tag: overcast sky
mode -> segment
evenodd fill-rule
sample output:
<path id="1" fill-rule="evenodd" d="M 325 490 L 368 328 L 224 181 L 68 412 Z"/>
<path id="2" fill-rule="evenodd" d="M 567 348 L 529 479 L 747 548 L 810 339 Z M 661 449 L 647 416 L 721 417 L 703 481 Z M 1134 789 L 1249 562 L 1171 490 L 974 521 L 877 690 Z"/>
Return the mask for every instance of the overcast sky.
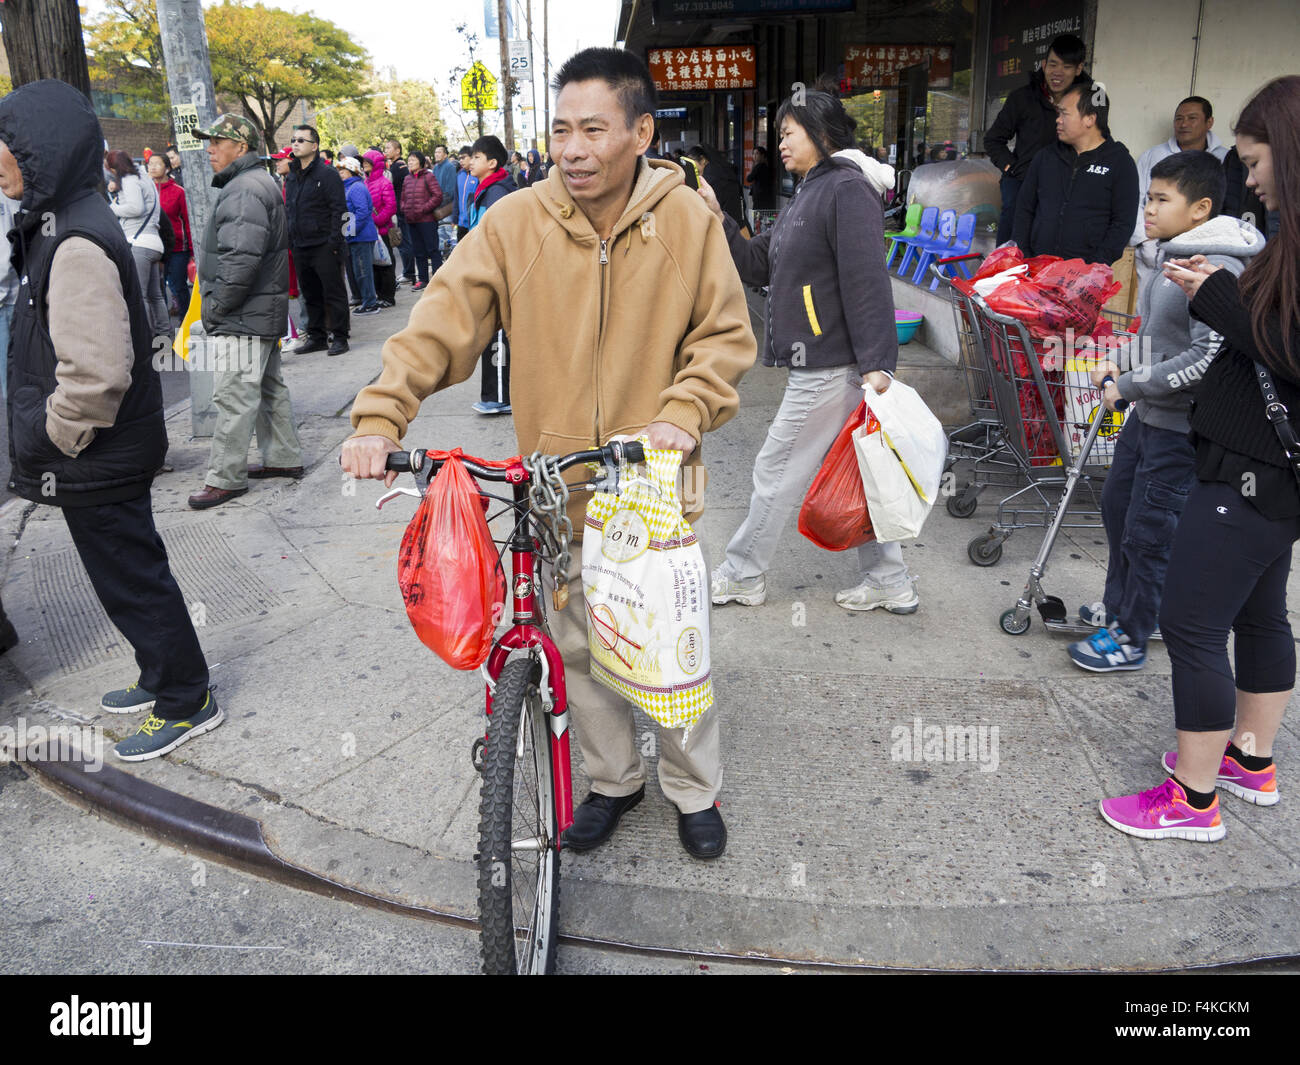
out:
<path id="1" fill-rule="evenodd" d="M 485 40 L 483 0 L 287 0 L 264 0 L 266 6 L 311 13 L 340 25 L 369 51 L 376 68 L 394 67 L 398 78 L 417 78 L 435 83 L 441 97 L 448 89 L 447 77 L 452 68 L 465 63 L 464 39 L 454 28 L 463 21 L 480 37 L 478 55 L 495 76 L 500 74 L 496 40 Z M 549 0 L 551 73 L 568 55 L 590 46 L 612 46 L 619 6 L 615 0 Z M 542 110 L 542 0 L 533 0 L 533 30 L 538 108 Z M 105 10 L 104 0 L 88 0 L 86 17 L 93 18 Z M 525 34 L 522 16 L 515 35 L 522 40 Z M 513 0 L 521 15 L 526 8 L 522 0 Z M 451 135 L 457 123 L 446 115 Z"/>

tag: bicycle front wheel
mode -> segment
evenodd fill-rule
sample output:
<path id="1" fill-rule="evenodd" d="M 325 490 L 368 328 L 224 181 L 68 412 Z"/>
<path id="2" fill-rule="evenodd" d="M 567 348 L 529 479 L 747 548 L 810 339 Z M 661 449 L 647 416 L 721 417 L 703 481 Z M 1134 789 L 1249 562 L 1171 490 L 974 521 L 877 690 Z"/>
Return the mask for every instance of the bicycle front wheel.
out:
<path id="1" fill-rule="evenodd" d="M 497 680 L 484 753 L 480 811 L 479 890 L 483 968 L 486 974 L 548 974 L 554 970 L 558 919 L 559 868 L 549 721 L 539 693 L 540 664 L 532 659 L 517 659 L 506 664 Z"/>

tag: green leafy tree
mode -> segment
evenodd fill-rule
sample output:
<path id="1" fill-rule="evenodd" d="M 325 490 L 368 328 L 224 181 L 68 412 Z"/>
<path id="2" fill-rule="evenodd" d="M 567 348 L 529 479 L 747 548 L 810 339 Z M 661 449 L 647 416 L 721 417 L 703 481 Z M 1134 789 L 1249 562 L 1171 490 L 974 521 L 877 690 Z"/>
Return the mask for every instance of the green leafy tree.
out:
<path id="1" fill-rule="evenodd" d="M 362 98 L 323 109 L 316 114 L 315 121 L 325 147 L 351 142 L 363 148 L 394 138 L 400 142 L 405 152 L 418 150 L 428 155 L 435 144 L 446 143 L 446 128 L 441 118 L 437 90 L 432 84 L 417 80 L 377 81 L 372 79 L 362 90 Z M 396 114 L 390 114 L 387 109 L 390 99 Z"/>
<path id="2" fill-rule="evenodd" d="M 261 129 L 266 151 L 276 150 L 275 131 L 303 100 L 317 107 L 360 94 L 366 69 L 366 51 L 340 27 L 310 14 L 297 14 L 264 5 L 225 0 L 204 10 L 214 87 L 219 96 L 236 97 L 244 114 Z M 154 0 L 108 0 L 105 14 L 88 26 L 86 38 L 93 86 L 104 88 L 110 85 L 134 99 L 127 117 L 165 121 L 169 112 L 162 48 Z"/>

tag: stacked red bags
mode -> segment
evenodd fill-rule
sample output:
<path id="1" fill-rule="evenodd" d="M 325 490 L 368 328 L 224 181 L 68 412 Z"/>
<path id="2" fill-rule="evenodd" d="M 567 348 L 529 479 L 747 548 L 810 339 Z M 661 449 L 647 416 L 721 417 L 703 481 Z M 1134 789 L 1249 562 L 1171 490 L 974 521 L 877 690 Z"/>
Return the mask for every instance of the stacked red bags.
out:
<path id="1" fill-rule="evenodd" d="M 1084 262 L 1079 259 L 1048 262 L 1027 280 L 1014 280 L 997 288 L 985 298 L 990 310 L 1025 322 L 1032 337 L 1064 336 L 1069 329 L 1079 336 L 1090 334 L 1095 327 L 1102 305 L 1123 286 L 1114 280 L 1111 268 L 1105 264 Z"/>
<path id="2" fill-rule="evenodd" d="M 410 621 L 421 641 L 452 667 L 463 671 L 477 668 L 489 655 L 504 601 L 505 580 L 485 517 L 485 502 L 462 462 L 462 449 L 449 452 L 428 452 L 428 458 L 446 460 L 427 488 L 420 505 L 407 528 L 399 550 L 398 569 L 399 584 Z"/>

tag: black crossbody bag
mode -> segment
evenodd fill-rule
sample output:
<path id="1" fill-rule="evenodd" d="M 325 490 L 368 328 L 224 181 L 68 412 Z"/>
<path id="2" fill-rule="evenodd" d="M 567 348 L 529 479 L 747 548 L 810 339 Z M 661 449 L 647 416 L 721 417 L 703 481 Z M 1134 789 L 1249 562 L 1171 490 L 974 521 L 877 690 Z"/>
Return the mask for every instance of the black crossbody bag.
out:
<path id="1" fill-rule="evenodd" d="M 1266 404 L 1266 414 L 1280 441 L 1292 471 L 1300 486 L 1300 442 L 1288 417 L 1288 409 L 1278 398 L 1276 386 L 1268 369 L 1256 360 L 1254 364 L 1257 380 Z"/>

